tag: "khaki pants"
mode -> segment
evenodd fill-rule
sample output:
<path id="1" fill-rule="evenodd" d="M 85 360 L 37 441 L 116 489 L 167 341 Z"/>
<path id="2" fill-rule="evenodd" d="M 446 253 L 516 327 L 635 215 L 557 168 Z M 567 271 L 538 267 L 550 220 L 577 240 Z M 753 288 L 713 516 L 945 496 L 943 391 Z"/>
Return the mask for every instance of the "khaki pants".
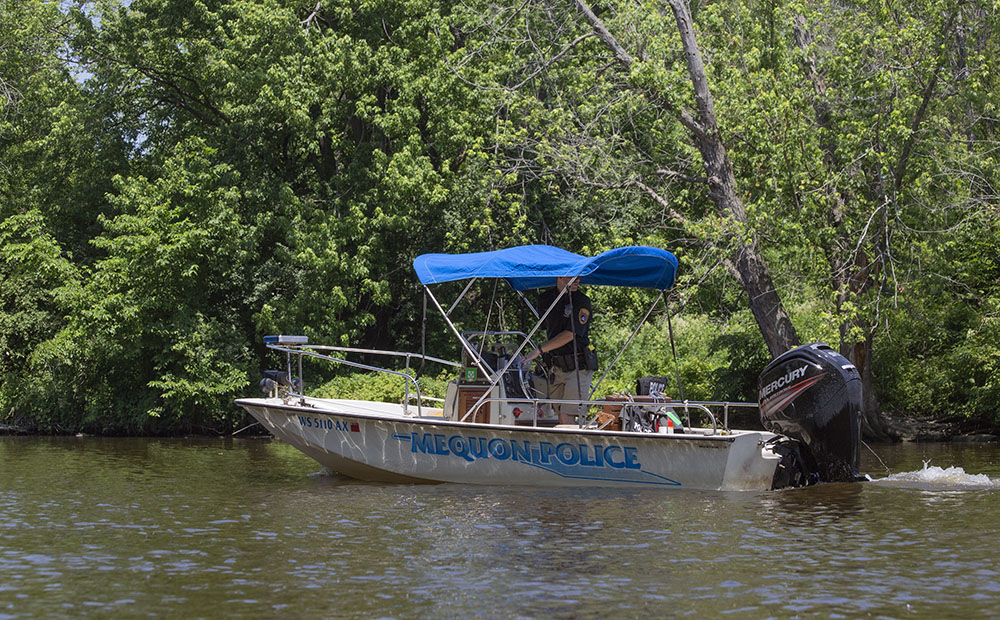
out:
<path id="1" fill-rule="evenodd" d="M 539 388 L 542 392 L 542 397 L 557 400 L 589 400 L 593 371 L 588 370 L 572 371 L 564 371 L 558 368 L 553 368 L 549 378 L 542 377 Z M 587 414 L 587 407 L 583 405 L 556 404 L 551 406 L 555 413 L 559 415 L 559 422 L 563 424 L 570 424 L 576 422 L 574 416 Z"/>

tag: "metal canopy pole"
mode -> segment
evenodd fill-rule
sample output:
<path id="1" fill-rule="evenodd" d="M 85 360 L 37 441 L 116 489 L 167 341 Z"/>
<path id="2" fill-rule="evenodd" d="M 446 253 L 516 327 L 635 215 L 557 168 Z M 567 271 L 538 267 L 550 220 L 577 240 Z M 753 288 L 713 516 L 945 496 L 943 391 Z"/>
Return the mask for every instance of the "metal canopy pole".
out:
<path id="1" fill-rule="evenodd" d="M 427 285 L 423 285 L 425 291 L 445 320 L 447 324 L 461 343 L 466 352 L 470 355 L 475 362 L 478 368 L 488 377 L 493 377 L 492 372 L 487 369 L 478 353 L 474 350 L 462 336 L 450 318 Z"/>
<path id="2" fill-rule="evenodd" d="M 534 314 L 536 318 L 540 318 L 538 311 L 531 302 L 527 298 L 522 291 L 518 290 L 519 289 L 514 289 L 515 291 L 522 299 L 531 311 Z"/>
<path id="3" fill-rule="evenodd" d="M 473 284 L 478 278 L 472 278 L 455 301 L 446 313 L 442 310 L 441 310 L 445 317 L 450 317 L 450 315 L 464 297 L 469 290 Z M 429 288 L 424 284 L 424 289 L 429 292 Z M 438 306 L 440 311 L 441 307 Z"/>
<path id="4" fill-rule="evenodd" d="M 675 364 L 675 370 L 676 378 L 680 400 L 684 400 L 683 390 L 680 375 L 679 364 L 677 357 L 672 328 L 671 316 L 668 308 L 667 317 L 668 329 L 672 352 Z M 690 426 L 690 420 L 688 420 L 689 424 Z"/>

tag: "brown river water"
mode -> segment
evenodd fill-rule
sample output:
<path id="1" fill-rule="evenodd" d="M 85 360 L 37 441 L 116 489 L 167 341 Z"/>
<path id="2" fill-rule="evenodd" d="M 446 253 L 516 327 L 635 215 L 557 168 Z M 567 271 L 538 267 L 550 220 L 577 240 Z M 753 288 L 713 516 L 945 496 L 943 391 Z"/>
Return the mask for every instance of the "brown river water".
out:
<path id="1" fill-rule="evenodd" d="M 356 618 L 469 617 L 500 618 L 690 617 L 961 618 L 993 617 L 1000 613 L 1000 451 L 998 444 L 904 444 L 872 446 L 893 475 L 866 449 L 861 468 L 878 481 L 761 493 L 367 484 L 315 473 L 319 466 L 287 445 L 269 440 L 0 437 L 0 619 L 38 617 L 339 617 Z"/>

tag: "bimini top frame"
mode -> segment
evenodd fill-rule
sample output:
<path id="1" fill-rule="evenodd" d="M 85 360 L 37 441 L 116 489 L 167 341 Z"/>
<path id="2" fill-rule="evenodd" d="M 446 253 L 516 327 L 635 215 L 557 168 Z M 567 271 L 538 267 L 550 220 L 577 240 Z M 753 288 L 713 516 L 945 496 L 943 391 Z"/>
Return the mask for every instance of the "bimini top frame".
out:
<path id="1" fill-rule="evenodd" d="M 490 381 L 492 389 L 515 362 L 570 285 L 566 286 L 540 317 L 502 370 L 498 373 L 486 365 L 481 356 L 468 342 L 450 319 L 450 314 L 468 291 L 473 281 L 478 278 L 503 279 L 516 291 L 554 287 L 558 277 L 568 277 L 587 285 L 619 286 L 660 290 L 660 294 L 608 369 L 615 363 L 665 292 L 674 285 L 678 264 L 676 257 L 668 251 L 645 246 L 632 246 L 613 249 L 593 257 L 585 257 L 553 246 L 529 245 L 488 252 L 464 254 L 423 254 L 414 260 L 414 269 L 425 291 L 471 358 Z M 430 285 L 467 279 L 471 281 L 446 312 L 431 291 Z M 525 297 L 525 302 L 535 310 Z"/>

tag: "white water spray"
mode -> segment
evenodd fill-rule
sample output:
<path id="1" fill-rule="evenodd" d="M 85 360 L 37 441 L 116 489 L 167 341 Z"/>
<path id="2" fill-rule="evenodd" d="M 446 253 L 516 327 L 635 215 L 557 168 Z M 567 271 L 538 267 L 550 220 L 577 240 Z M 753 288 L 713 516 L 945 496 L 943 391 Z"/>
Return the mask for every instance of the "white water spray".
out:
<path id="1" fill-rule="evenodd" d="M 878 483 L 895 483 L 904 486 L 914 483 L 922 488 L 1000 488 L 1000 479 L 992 479 L 986 474 L 967 474 L 962 467 L 952 466 L 945 468 L 930 465 L 930 460 L 924 460 L 922 470 L 892 474 L 884 478 L 873 479 L 869 476 L 870 481 Z"/>

